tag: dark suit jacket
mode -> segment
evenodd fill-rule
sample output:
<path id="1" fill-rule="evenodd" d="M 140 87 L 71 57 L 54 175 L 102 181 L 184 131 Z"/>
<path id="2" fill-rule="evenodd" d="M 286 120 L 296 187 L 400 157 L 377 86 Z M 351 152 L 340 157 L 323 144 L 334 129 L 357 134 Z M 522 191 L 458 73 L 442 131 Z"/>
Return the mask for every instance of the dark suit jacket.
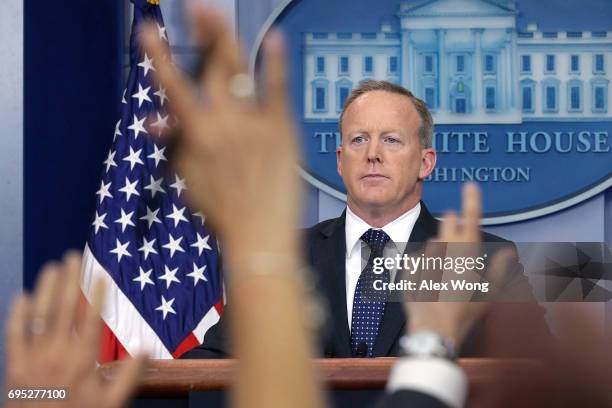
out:
<path id="1" fill-rule="evenodd" d="M 328 319 L 319 336 L 319 345 L 320 355 L 326 357 L 351 357 L 350 336 L 347 316 L 345 280 L 345 213 L 341 217 L 321 222 L 305 231 L 305 259 L 312 267 L 316 287 L 329 307 Z M 534 303 L 525 305 L 508 305 L 502 313 L 491 313 L 487 319 L 472 331 L 462 348 L 461 356 L 487 355 L 506 356 L 529 356 L 543 352 L 546 348 L 545 344 L 549 339 L 549 332 L 543 318 L 543 309 Z M 374 356 L 397 356 L 399 351 L 399 340 L 406 330 L 406 316 L 401 302 L 388 302 L 374 347 Z M 226 315 L 232 311 L 229 305 L 218 323 L 207 331 L 202 345 L 184 354 L 181 358 L 224 358 L 230 356 L 230 342 L 228 336 L 227 319 Z M 439 222 L 430 214 L 425 205 L 421 201 L 421 211 L 410 236 L 409 242 L 424 242 L 436 236 Z M 506 286 L 514 288 L 519 291 L 530 292 L 530 285 L 521 270 L 514 273 Z M 482 232 L 482 241 L 513 244 L 494 235 Z M 504 328 L 515 322 L 521 322 L 521 326 L 526 328 L 518 333 L 515 326 L 504 333 Z M 494 351 L 486 341 L 487 337 L 494 338 Z M 493 321 L 493 325 L 487 325 L 487 320 Z"/>

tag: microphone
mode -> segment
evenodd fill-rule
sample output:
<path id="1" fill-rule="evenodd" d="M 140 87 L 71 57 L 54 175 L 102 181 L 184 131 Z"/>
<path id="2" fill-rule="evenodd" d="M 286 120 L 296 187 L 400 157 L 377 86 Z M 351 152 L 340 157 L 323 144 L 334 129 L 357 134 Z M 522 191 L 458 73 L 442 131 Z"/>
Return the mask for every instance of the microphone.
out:
<path id="1" fill-rule="evenodd" d="M 359 343 L 356 349 L 356 356 L 359 357 L 367 357 L 368 353 L 368 347 L 367 343 L 363 342 Z"/>

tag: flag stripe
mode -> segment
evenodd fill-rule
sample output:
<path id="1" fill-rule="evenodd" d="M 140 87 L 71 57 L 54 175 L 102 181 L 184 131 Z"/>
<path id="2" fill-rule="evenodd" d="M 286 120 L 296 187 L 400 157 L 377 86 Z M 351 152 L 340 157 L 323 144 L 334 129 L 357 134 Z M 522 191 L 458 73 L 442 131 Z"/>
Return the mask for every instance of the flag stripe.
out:
<path id="1" fill-rule="evenodd" d="M 101 364 L 115 360 L 119 360 L 131 357 L 130 356 L 122 345 L 100 317 L 101 322 L 100 339 L 99 337 L 100 344 L 97 362 Z M 83 316 L 86 312 L 86 308 L 90 305 L 83 291 L 81 291 L 79 310 L 79 314 Z"/>
<path id="2" fill-rule="evenodd" d="M 129 354 L 107 325 L 103 321 L 102 325 L 101 336 L 100 350 L 98 362 L 102 364 L 107 362 L 129 358 Z"/>
<path id="3" fill-rule="evenodd" d="M 217 323 L 220 317 L 220 313 L 218 312 L 216 307 L 211 308 L 200 322 L 193 332 L 193 333 L 200 344 L 201 342 L 202 344 L 204 335 L 208 329 L 212 326 Z M 218 304 L 223 302 L 219 301 Z"/>
<path id="4" fill-rule="evenodd" d="M 152 329 L 145 321 L 129 299 L 125 296 L 105 269 L 99 264 L 86 244 L 83 257 L 83 272 L 81 276 L 81 288 L 85 296 L 90 302 L 94 284 L 98 280 L 103 281 L 106 291 L 106 298 L 102 313 L 102 319 L 130 355 L 134 356 L 143 351 L 147 352 L 151 358 L 160 359 L 171 359 L 172 356 Z"/>
<path id="5" fill-rule="evenodd" d="M 216 310 L 219 315 L 223 314 L 224 308 L 224 304 L 225 298 L 221 300 L 214 306 Z"/>
<path id="6" fill-rule="evenodd" d="M 185 339 L 176 349 L 172 354 L 175 359 L 180 357 L 181 355 L 195 347 L 200 344 L 200 343 L 193 333 L 189 335 L 188 335 Z"/>

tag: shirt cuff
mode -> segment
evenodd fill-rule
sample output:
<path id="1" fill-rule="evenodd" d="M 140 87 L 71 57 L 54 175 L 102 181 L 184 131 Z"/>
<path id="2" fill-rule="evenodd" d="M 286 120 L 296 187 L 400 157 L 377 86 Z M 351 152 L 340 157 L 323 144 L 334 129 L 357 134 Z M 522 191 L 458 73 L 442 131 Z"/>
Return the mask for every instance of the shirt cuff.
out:
<path id="1" fill-rule="evenodd" d="M 397 362 L 392 369 L 386 388 L 388 393 L 403 390 L 411 390 L 427 394 L 454 408 L 459 408 L 463 406 L 465 402 L 467 391 L 467 379 L 461 368 L 457 365 L 447 360 L 440 358 L 426 358 L 404 357 Z"/>

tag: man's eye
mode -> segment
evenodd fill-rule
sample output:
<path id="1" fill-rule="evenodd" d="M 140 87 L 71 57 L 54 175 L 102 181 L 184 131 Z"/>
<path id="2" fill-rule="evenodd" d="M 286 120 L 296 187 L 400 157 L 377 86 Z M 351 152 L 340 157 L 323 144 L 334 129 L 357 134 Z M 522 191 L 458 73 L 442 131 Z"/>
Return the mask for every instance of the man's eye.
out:
<path id="1" fill-rule="evenodd" d="M 397 143 L 399 143 L 399 140 L 397 138 L 393 137 L 388 137 L 384 140 L 387 142 L 392 144 Z"/>
<path id="2" fill-rule="evenodd" d="M 365 138 L 362 136 L 357 136 L 352 139 L 353 144 L 354 143 L 361 143 L 365 142 Z"/>

